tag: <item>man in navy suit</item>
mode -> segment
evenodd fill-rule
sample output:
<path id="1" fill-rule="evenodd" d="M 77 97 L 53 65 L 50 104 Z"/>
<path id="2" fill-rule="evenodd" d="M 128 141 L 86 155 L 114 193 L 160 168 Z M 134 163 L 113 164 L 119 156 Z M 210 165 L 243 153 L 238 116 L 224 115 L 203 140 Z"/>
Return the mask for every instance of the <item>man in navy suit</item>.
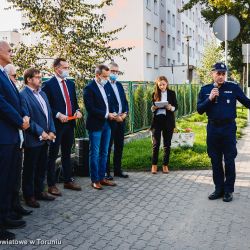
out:
<path id="1" fill-rule="evenodd" d="M 106 165 L 107 164 L 108 150 L 110 139 L 111 131 L 109 121 L 115 119 L 115 115 L 108 110 L 110 110 L 109 103 L 110 93 L 105 89 L 105 85 L 108 81 L 109 73 L 109 68 L 104 65 L 100 65 L 96 67 L 95 74 L 95 78 L 85 87 L 83 95 L 85 105 L 87 112 L 86 128 L 87 128 L 89 135 L 90 148 L 89 149 L 89 163 L 91 179 L 93 188 L 100 190 L 102 189 L 102 185 L 105 186 L 115 186 L 116 184 L 110 181 L 105 179 Z"/>
<path id="2" fill-rule="evenodd" d="M 21 102 L 19 93 L 15 85 L 10 80 L 4 69 L 5 66 L 11 62 L 12 50 L 8 43 L 4 41 L 0 41 L 0 131 L 2 131 L 0 137 L 0 240 L 14 239 L 16 234 L 6 231 L 6 228 L 17 228 L 24 227 L 26 223 L 23 221 L 9 219 L 8 217 L 11 207 L 11 201 L 14 191 L 14 184 L 17 180 L 18 164 L 18 155 L 23 137 L 22 130 L 29 128 L 29 117 L 23 115 L 21 109 Z"/>
<path id="3" fill-rule="evenodd" d="M 44 192 L 44 179 L 45 179 L 48 155 L 48 142 L 56 139 L 55 132 L 55 128 L 53 120 L 52 113 L 46 94 L 41 89 L 41 74 L 39 70 L 34 68 L 30 68 L 24 71 L 24 81 L 26 86 L 20 93 L 22 101 L 22 109 L 30 118 L 30 128 L 25 131 L 25 142 L 22 187 L 24 199 L 27 205 L 34 208 L 41 207 L 37 200 L 42 200 L 51 201 L 56 198 L 52 196 L 49 196 L 47 192 Z"/>
<path id="4" fill-rule="evenodd" d="M 18 153 L 18 157 L 17 166 L 18 166 L 17 179 L 15 183 L 15 188 L 12 198 L 11 205 L 12 211 L 10 215 L 13 219 L 28 215 L 32 213 L 32 210 L 27 210 L 22 207 L 20 199 L 21 179 L 23 163 L 23 150 L 21 147 Z M 18 87 L 17 75 L 16 68 L 13 64 L 9 64 L 4 67 L 4 69 L 9 77 L 9 78 L 16 87 Z"/>
<path id="5" fill-rule="evenodd" d="M 79 108 L 77 100 L 75 86 L 73 82 L 67 79 L 69 75 L 69 65 L 65 58 L 58 58 L 54 60 L 53 66 L 56 75 L 44 83 L 43 91 L 46 93 L 51 107 L 55 126 L 56 130 L 56 137 L 55 142 L 50 144 L 49 150 L 48 171 L 47 177 L 48 185 L 48 192 L 54 195 L 61 195 L 60 190 L 56 187 L 56 183 L 55 164 L 58 154 L 61 145 L 61 154 L 62 166 L 64 178 L 64 188 L 79 191 L 81 190 L 81 186 L 77 184 L 72 177 L 71 155 L 71 151 L 74 140 L 74 129 L 76 124 L 75 120 L 68 120 L 68 118 L 74 116 L 80 119 L 82 115 Z"/>
<path id="6" fill-rule="evenodd" d="M 125 120 L 127 116 L 128 112 L 128 104 L 124 90 L 122 84 L 117 80 L 119 72 L 119 66 L 114 61 L 109 65 L 111 74 L 110 75 L 110 80 L 105 87 L 110 89 L 111 96 L 110 100 L 113 103 L 109 105 L 115 108 L 111 111 L 117 113 L 116 118 L 110 122 L 111 130 L 111 138 L 109 148 L 108 160 L 107 164 L 106 179 L 112 180 L 114 178 L 110 174 L 110 155 L 112 146 L 114 143 L 114 154 L 113 161 L 114 171 L 114 175 L 123 178 L 128 178 L 128 174 L 126 174 L 122 171 L 121 164 L 122 155 L 124 143 Z"/>

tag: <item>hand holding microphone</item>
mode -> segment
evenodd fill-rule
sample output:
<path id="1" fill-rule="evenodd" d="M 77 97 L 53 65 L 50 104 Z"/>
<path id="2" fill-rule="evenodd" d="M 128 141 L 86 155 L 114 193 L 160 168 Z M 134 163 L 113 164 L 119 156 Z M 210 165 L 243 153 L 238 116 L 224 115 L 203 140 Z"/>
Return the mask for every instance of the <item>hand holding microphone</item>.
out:
<path id="1" fill-rule="evenodd" d="M 210 100 L 216 102 L 214 103 L 218 103 L 218 99 L 219 93 L 218 84 L 216 83 L 214 83 L 214 87 L 211 92 L 209 96 L 209 98 Z"/>

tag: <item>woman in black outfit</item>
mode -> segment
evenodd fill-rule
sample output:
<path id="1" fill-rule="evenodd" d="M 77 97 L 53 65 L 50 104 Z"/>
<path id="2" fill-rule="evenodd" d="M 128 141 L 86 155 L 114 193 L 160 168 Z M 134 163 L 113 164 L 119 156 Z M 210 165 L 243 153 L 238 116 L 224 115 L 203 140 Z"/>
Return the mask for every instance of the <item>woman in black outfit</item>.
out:
<path id="1" fill-rule="evenodd" d="M 169 89 L 168 86 L 169 84 L 167 79 L 165 76 L 161 76 L 156 79 L 155 83 L 154 92 L 152 98 L 153 105 L 151 109 L 153 113 L 153 118 L 151 126 L 153 150 L 152 155 L 152 166 L 151 173 L 156 175 L 157 171 L 157 166 L 159 150 L 161 138 L 161 133 L 163 136 L 163 147 L 164 151 L 163 168 L 163 173 L 170 173 L 168 168 L 170 151 L 171 141 L 173 133 L 175 126 L 175 117 L 174 113 L 178 108 L 176 96 L 175 92 Z M 169 103 L 162 108 L 157 107 L 155 104 L 156 101 L 167 101 Z"/>

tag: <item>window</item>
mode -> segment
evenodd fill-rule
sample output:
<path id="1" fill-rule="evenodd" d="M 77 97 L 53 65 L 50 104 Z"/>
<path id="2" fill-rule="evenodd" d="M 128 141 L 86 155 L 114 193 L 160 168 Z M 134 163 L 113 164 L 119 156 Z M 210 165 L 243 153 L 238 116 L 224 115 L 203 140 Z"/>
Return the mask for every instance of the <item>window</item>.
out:
<path id="1" fill-rule="evenodd" d="M 158 55 L 154 55 L 154 68 L 158 68 Z"/>
<path id="2" fill-rule="evenodd" d="M 184 54 L 184 42 L 182 42 L 182 54 Z"/>
<path id="3" fill-rule="evenodd" d="M 157 16 L 158 12 L 158 5 L 157 0 L 154 0 L 154 12 Z"/>
<path id="4" fill-rule="evenodd" d="M 151 53 L 146 53 L 146 64 L 148 68 L 151 68 Z"/>
<path id="5" fill-rule="evenodd" d="M 150 33 L 151 25 L 148 23 L 146 23 L 146 38 L 151 39 Z"/>
<path id="6" fill-rule="evenodd" d="M 164 20 L 161 20 L 161 31 L 165 31 L 164 24 L 165 26 L 164 21 Z"/>
<path id="7" fill-rule="evenodd" d="M 182 34 L 184 34 L 184 22 L 182 22 Z"/>
<path id="8" fill-rule="evenodd" d="M 168 58 L 168 66 L 171 66 L 171 59 Z"/>
<path id="9" fill-rule="evenodd" d="M 192 34 L 192 30 L 193 29 L 189 28 L 189 33 L 190 37 Z"/>
<path id="10" fill-rule="evenodd" d="M 195 51 L 193 47 L 193 58 L 195 58 Z"/>
<path id="11" fill-rule="evenodd" d="M 181 35 L 179 29 L 177 32 L 177 41 L 180 41 L 181 39 Z"/>
<path id="12" fill-rule="evenodd" d="M 175 50 L 175 38 L 173 36 L 172 41 L 172 49 Z"/>
<path id="13" fill-rule="evenodd" d="M 165 50 L 164 46 L 161 46 L 161 57 L 165 58 Z"/>
<path id="14" fill-rule="evenodd" d="M 167 12 L 167 20 L 168 24 L 171 24 L 171 14 L 169 9 Z"/>
<path id="15" fill-rule="evenodd" d="M 164 8 L 164 0 L 161 0 L 161 4 Z"/>
<path id="16" fill-rule="evenodd" d="M 175 27 L 175 15 L 173 13 L 172 18 L 172 26 Z"/>
<path id="17" fill-rule="evenodd" d="M 151 0 L 146 0 L 146 8 L 149 10 L 151 10 Z"/>
<path id="18" fill-rule="evenodd" d="M 172 36 L 168 35 L 167 40 L 167 44 L 168 48 L 171 48 L 171 37 Z"/>
<path id="19" fill-rule="evenodd" d="M 180 55 L 179 51 L 177 55 L 178 59 L 178 63 L 180 63 Z"/>
<path id="20" fill-rule="evenodd" d="M 188 26 L 186 24 L 186 30 L 185 34 L 188 35 Z"/>
<path id="21" fill-rule="evenodd" d="M 154 41 L 157 42 L 158 42 L 158 30 L 155 26 L 154 28 Z"/>

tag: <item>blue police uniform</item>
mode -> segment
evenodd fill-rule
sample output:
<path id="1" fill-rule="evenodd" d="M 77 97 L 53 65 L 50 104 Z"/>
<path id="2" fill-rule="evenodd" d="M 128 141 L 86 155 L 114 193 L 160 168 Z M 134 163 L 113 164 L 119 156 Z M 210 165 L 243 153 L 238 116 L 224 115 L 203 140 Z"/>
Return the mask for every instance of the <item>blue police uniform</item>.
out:
<path id="1" fill-rule="evenodd" d="M 234 185 L 236 176 L 235 171 L 235 159 L 237 155 L 236 140 L 236 128 L 237 130 L 235 119 L 237 115 L 236 112 L 236 106 L 237 100 L 245 106 L 245 107 L 250 108 L 250 99 L 247 98 L 240 87 L 236 84 L 232 82 L 224 82 L 219 89 L 219 95 L 216 102 L 209 99 L 210 92 L 214 88 L 214 84 L 209 84 L 202 87 L 199 94 L 197 106 L 197 110 L 200 115 L 206 112 L 208 117 L 207 132 L 207 151 L 212 163 L 213 175 L 213 179 L 215 186 L 215 190 L 218 192 L 226 192 L 230 193 L 234 192 Z M 225 174 L 223 168 L 223 157 L 224 155 L 225 170 Z"/>

